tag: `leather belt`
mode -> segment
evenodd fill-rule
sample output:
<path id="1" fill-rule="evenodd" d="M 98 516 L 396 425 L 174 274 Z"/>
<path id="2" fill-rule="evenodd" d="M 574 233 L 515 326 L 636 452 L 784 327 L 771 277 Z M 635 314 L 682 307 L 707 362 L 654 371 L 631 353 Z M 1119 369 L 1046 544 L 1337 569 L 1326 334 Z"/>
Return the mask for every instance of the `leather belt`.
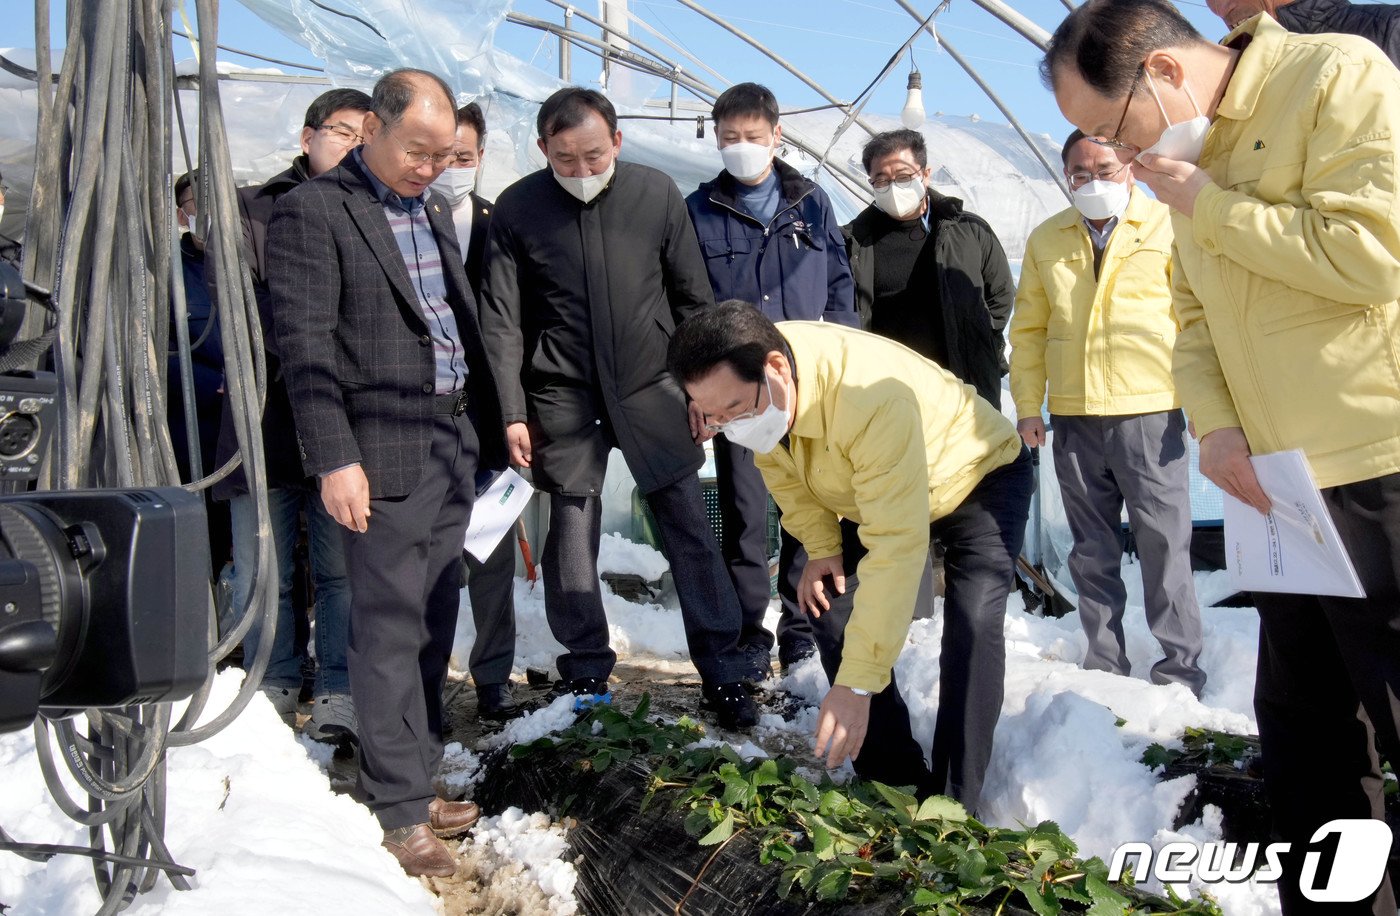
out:
<path id="1" fill-rule="evenodd" d="M 465 413 L 468 407 L 468 396 L 465 389 L 454 393 L 443 395 L 436 395 L 433 400 L 433 415 L 438 416 L 459 416 Z"/>

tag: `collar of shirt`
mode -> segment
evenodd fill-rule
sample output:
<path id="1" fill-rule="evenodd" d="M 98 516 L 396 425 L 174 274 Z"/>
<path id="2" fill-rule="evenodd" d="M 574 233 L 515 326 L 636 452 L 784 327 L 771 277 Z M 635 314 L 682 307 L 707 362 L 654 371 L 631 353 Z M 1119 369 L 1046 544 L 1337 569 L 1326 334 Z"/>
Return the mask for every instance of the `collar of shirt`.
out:
<path id="1" fill-rule="evenodd" d="M 383 206 L 394 206 L 411 215 L 425 206 L 426 194 L 410 197 L 402 197 L 391 190 L 375 176 L 371 169 L 366 165 L 362 157 L 360 148 L 356 147 L 351 153 L 357 165 L 367 178 L 373 193 Z"/>
<path id="2" fill-rule="evenodd" d="M 1119 217 L 1114 216 L 1109 219 L 1101 230 L 1094 227 L 1087 218 L 1082 220 L 1083 224 L 1087 230 L 1094 246 L 1099 249 L 1105 248 L 1109 238 L 1119 222 Z"/>

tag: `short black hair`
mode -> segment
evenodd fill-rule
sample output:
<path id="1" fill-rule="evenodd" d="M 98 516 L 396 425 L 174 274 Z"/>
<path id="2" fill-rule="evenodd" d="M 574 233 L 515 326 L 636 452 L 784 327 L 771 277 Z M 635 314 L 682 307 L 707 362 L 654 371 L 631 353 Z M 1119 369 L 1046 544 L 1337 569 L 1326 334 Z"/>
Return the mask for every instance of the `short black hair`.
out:
<path id="1" fill-rule="evenodd" d="M 425 81 L 429 86 L 435 85 L 442 93 L 449 107 L 455 111 L 456 105 L 454 92 L 441 77 L 428 71 L 412 68 L 401 68 L 383 75 L 372 88 L 371 109 L 378 118 L 390 127 L 396 125 L 413 102 L 423 90 Z"/>
<path id="2" fill-rule="evenodd" d="M 1062 165 L 1067 168 L 1067 162 L 1070 151 L 1076 144 L 1088 137 L 1080 130 L 1076 127 L 1068 136 L 1064 142 L 1061 152 Z"/>
<path id="3" fill-rule="evenodd" d="M 615 134 L 618 129 L 617 115 L 613 105 L 603 94 L 595 90 L 572 86 L 558 90 L 547 98 L 538 110 L 536 126 L 539 138 L 545 140 L 559 132 L 577 127 L 584 123 L 592 112 L 600 115 L 607 124 L 610 134 Z"/>
<path id="4" fill-rule="evenodd" d="M 902 128 L 877 134 L 868 141 L 862 151 L 862 162 L 864 170 L 869 174 L 873 160 L 907 149 L 911 151 L 920 168 L 926 168 L 928 162 L 926 141 L 920 131 Z"/>
<path id="5" fill-rule="evenodd" d="M 1070 65 L 1089 86 L 1106 98 L 1115 99 L 1127 95 L 1145 58 L 1154 51 L 1207 43 L 1169 0 L 1088 0 L 1068 15 L 1056 29 L 1039 66 L 1042 82 L 1053 92 L 1059 71 Z"/>
<path id="6" fill-rule="evenodd" d="M 767 87 L 751 82 L 744 82 L 730 87 L 720 94 L 713 106 L 712 116 L 716 126 L 725 118 L 756 115 L 763 117 L 772 127 L 779 123 L 779 107 L 775 96 Z"/>
<path id="7" fill-rule="evenodd" d="M 456 116 L 458 126 L 469 126 L 477 133 L 479 148 L 484 147 L 486 135 L 486 123 L 481 107 L 475 102 L 471 102 L 457 109 Z"/>
<path id="8" fill-rule="evenodd" d="M 668 348 L 667 362 L 669 371 L 682 387 L 706 376 L 722 363 L 727 363 L 739 378 L 747 382 L 761 382 L 764 377 L 764 366 L 771 351 L 785 352 L 786 342 L 772 321 L 753 305 L 741 300 L 726 300 L 715 307 L 695 314 L 682 323 L 673 336 Z"/>
<path id="9" fill-rule="evenodd" d="M 330 116 L 339 111 L 348 110 L 367 112 L 372 109 L 372 101 L 370 96 L 360 90 L 347 88 L 338 88 L 327 91 L 318 96 L 307 108 L 303 126 L 307 128 L 320 128 Z"/>
<path id="10" fill-rule="evenodd" d="M 199 179 L 199 171 L 196 169 L 183 174 L 175 181 L 174 188 L 174 198 L 177 205 L 186 190 L 191 189 L 192 184 L 197 195 L 197 183 Z"/>

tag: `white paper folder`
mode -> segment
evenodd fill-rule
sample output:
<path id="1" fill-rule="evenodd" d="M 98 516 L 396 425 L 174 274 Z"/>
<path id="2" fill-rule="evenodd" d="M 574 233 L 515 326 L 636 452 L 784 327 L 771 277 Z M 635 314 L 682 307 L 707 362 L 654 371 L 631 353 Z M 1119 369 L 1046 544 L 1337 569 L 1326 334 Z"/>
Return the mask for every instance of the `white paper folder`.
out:
<path id="1" fill-rule="evenodd" d="M 533 494 L 533 487 L 514 470 L 508 468 L 498 476 L 485 493 L 478 496 L 472 510 L 464 542 L 464 548 L 480 561 L 485 562 L 502 538 L 513 526 Z"/>
<path id="2" fill-rule="evenodd" d="M 1365 598 L 1363 589 L 1301 450 L 1294 450 L 1250 457 L 1257 479 L 1274 508 L 1266 515 L 1225 493 L 1224 522 L 1227 569 L 1237 590 Z"/>

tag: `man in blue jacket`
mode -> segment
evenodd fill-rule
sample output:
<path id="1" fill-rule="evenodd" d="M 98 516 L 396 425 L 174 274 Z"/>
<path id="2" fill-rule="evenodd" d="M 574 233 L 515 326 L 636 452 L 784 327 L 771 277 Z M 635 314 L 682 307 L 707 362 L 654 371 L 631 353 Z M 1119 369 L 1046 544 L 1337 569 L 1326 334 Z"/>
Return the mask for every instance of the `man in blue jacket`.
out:
<path id="1" fill-rule="evenodd" d="M 827 320 L 859 328 L 853 283 L 841 231 L 825 191 L 774 156 L 782 138 L 777 101 L 770 89 L 754 83 L 740 83 L 723 92 L 715 102 L 713 113 L 718 145 L 725 168 L 713 181 L 702 184 L 686 200 L 717 302 L 736 299 L 757 304 L 771 320 Z M 770 591 L 767 539 L 768 495 L 749 446 L 720 434 L 714 441 L 723 529 L 722 549 L 743 610 L 742 641 L 756 681 L 768 678 L 774 635 L 763 627 Z M 810 624 L 796 609 L 796 586 L 807 557 L 799 544 L 783 531 L 779 573 L 783 609 L 777 636 L 780 663 L 784 668 L 814 652 Z"/>

